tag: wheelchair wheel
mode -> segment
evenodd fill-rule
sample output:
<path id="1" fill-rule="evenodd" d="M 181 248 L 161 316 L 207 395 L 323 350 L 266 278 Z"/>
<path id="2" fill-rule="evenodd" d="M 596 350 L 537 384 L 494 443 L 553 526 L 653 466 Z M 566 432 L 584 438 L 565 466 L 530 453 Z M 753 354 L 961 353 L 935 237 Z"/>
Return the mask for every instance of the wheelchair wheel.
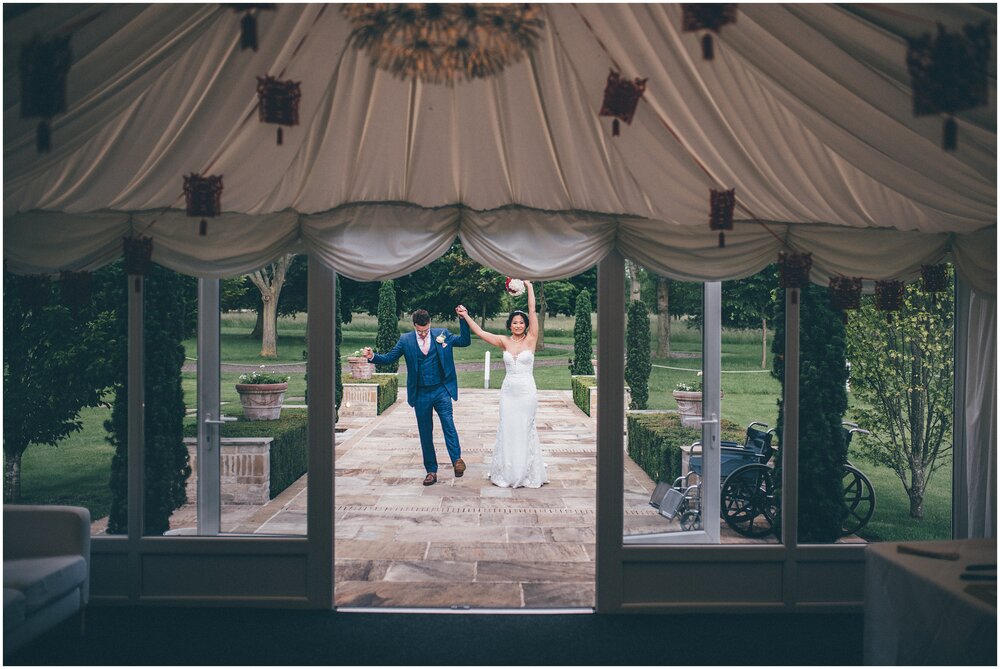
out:
<path id="1" fill-rule="evenodd" d="M 847 463 L 843 468 L 842 480 L 844 492 L 844 501 L 847 511 L 841 533 L 842 537 L 854 534 L 864 527 L 873 515 L 876 507 L 876 498 L 874 490 L 868 478 L 859 470 Z"/>
<path id="2" fill-rule="evenodd" d="M 701 525 L 700 512 L 691 510 L 687 510 L 680 516 L 680 525 L 683 531 L 701 530 Z"/>
<path id="3" fill-rule="evenodd" d="M 777 503 L 774 492 L 774 484 L 771 469 L 763 464 L 747 464 L 733 471 L 725 480 L 722 487 L 722 514 L 725 521 L 735 532 L 748 537 L 762 537 L 772 533 L 777 512 Z"/>

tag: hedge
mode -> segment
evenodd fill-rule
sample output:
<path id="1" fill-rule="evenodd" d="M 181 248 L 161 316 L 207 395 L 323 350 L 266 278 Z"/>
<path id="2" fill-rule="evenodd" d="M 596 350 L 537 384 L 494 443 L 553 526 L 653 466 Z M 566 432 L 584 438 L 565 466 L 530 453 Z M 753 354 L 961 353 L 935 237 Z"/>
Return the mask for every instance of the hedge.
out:
<path id="1" fill-rule="evenodd" d="M 679 414 L 666 412 L 644 413 L 627 412 L 626 417 L 628 429 L 627 450 L 628 456 L 647 473 L 654 482 L 666 481 L 673 482 L 681 473 L 681 446 L 689 445 L 702 438 L 700 428 L 685 427 L 681 425 Z M 722 440 L 742 443 L 745 437 L 745 428 L 724 418 L 721 425 L 722 433 Z"/>
<path id="2" fill-rule="evenodd" d="M 225 422 L 221 427 L 221 438 L 240 438 L 269 437 L 273 439 L 270 449 L 270 481 L 269 498 L 274 498 L 308 471 L 308 422 L 306 409 L 283 409 L 279 419 L 264 421 L 251 421 L 240 418 L 233 422 Z M 197 437 L 197 422 L 191 421 L 185 424 L 184 437 Z"/>
<path id="3" fill-rule="evenodd" d="M 380 415 L 397 401 L 398 395 L 398 375 L 387 373 L 377 373 L 372 375 L 372 382 L 378 383 L 377 398 L 377 415 Z"/>
<path id="4" fill-rule="evenodd" d="M 596 376 L 590 375 L 584 375 L 582 376 L 571 376 L 571 384 L 573 400 L 576 405 L 589 416 L 590 414 L 590 388 L 596 386 Z"/>

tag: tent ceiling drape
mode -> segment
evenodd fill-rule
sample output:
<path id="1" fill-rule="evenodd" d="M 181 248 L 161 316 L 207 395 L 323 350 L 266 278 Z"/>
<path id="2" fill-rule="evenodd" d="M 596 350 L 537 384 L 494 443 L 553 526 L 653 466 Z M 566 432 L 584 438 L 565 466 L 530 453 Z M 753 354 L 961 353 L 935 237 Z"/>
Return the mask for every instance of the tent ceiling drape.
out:
<path id="1" fill-rule="evenodd" d="M 969 5 L 740 5 L 738 21 L 721 30 L 713 62 L 702 60 L 698 36 L 681 32 L 679 5 L 544 5 L 545 27 L 536 51 L 498 76 L 452 86 L 405 82 L 371 66 L 366 56 L 346 45 L 351 26 L 335 6 L 295 4 L 260 13 L 258 51 L 240 50 L 239 15 L 220 5 L 44 5 L 4 22 L 7 53 L 33 36 L 72 33 L 74 62 L 69 74 L 68 110 L 53 120 L 53 152 L 35 154 L 35 119 L 21 119 L 15 57 L 4 59 L 4 254 L 8 269 L 28 274 L 95 268 L 121 255 L 121 238 L 133 232 L 154 238 L 154 261 L 194 276 L 226 276 L 261 266 L 283 251 L 307 251 L 347 277 L 371 279 L 404 275 L 442 254 L 457 234 L 473 257 L 501 271 L 544 279 L 570 275 L 593 265 L 612 248 L 669 277 L 706 280 L 741 277 L 759 270 L 785 249 L 811 252 L 816 282 L 834 273 L 876 279 L 914 277 L 922 264 L 950 257 L 979 291 L 996 294 L 996 78 L 990 70 L 990 107 L 958 114 L 959 145 L 953 154 L 940 149 L 941 117 L 913 117 L 904 36 L 995 19 L 995 8 Z M 285 129 L 283 146 L 256 114 L 256 77 L 266 74 L 302 82 L 301 125 Z M 609 119 L 597 116 L 609 70 L 649 80 L 633 121 L 613 138 Z M 181 177 L 193 173 L 223 175 L 222 216 L 209 220 L 207 238 L 184 212 Z M 736 188 L 738 223 L 722 249 L 707 224 L 711 188 Z"/>

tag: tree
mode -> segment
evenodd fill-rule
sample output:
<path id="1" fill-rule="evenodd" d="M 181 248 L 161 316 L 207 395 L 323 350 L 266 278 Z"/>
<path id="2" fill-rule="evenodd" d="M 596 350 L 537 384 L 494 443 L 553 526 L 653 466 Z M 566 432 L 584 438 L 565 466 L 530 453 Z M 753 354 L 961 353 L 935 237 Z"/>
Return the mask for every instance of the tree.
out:
<path id="1" fill-rule="evenodd" d="M 276 328 L 278 309 L 278 300 L 286 279 L 288 268 L 294 256 L 293 254 L 285 254 L 275 262 L 246 275 L 259 291 L 263 305 L 262 312 L 262 336 L 261 357 L 277 357 L 277 335 Z"/>
<path id="2" fill-rule="evenodd" d="M 847 513 L 842 480 L 843 465 L 847 459 L 847 448 L 841 424 L 847 406 L 845 344 L 844 326 L 839 315 L 830 307 L 829 292 L 827 288 L 811 284 L 801 290 L 800 324 L 799 425 L 799 479 L 798 540 L 803 543 L 832 543 L 838 539 Z M 772 375 L 785 385 L 784 355 L 785 301 L 779 300 L 777 306 Z M 777 436 L 780 443 L 785 419 L 783 402 L 779 402 Z M 778 457 L 775 472 L 780 487 L 782 464 Z"/>
<path id="3" fill-rule="evenodd" d="M 746 328 L 760 327 L 761 333 L 762 369 L 767 368 L 767 322 L 774 312 L 778 285 L 777 264 L 771 264 L 759 273 L 743 279 L 723 283 L 722 292 L 722 322 L 725 327 Z"/>
<path id="4" fill-rule="evenodd" d="M 543 281 L 534 282 L 537 295 L 538 329 L 536 343 L 536 350 L 545 350 L 544 336 L 545 332 L 545 318 L 548 309 L 545 290 L 546 286 Z"/>
<path id="5" fill-rule="evenodd" d="M 627 313 L 625 380 L 631 390 L 630 409 L 647 409 L 649 391 L 648 387 L 651 370 L 650 349 L 650 328 L 648 311 L 645 303 L 639 300 L 634 300 L 629 305 Z"/>
<path id="6" fill-rule="evenodd" d="M 626 259 L 625 263 L 626 269 L 626 275 L 629 280 L 629 294 L 628 299 L 629 303 L 642 299 L 641 280 L 640 276 L 641 270 L 639 265 L 633 261 Z"/>
<path id="7" fill-rule="evenodd" d="M 5 463 L 4 502 L 16 502 L 20 499 L 22 455 L 31 443 L 55 445 L 66 436 L 83 428 L 79 415 L 81 408 L 99 405 L 105 390 L 112 384 L 112 369 L 104 359 L 103 353 L 108 343 L 106 336 L 114 320 L 114 314 L 96 310 L 91 306 L 74 309 L 57 302 L 62 289 L 51 285 L 48 279 L 18 276 L 4 272 L 4 347 L 3 446 Z"/>
<path id="8" fill-rule="evenodd" d="M 670 325 L 669 296 L 670 280 L 662 276 L 656 276 L 657 298 L 656 306 L 657 318 L 657 328 L 658 342 L 656 358 L 668 358 L 670 355 Z"/>
<path id="9" fill-rule="evenodd" d="M 592 345 L 591 302 L 589 293 L 585 288 L 577 295 L 576 304 L 576 311 L 574 329 L 574 357 L 571 363 L 571 375 L 594 375 L 594 368 L 592 362 Z"/>
<path id="10" fill-rule="evenodd" d="M 951 437 L 953 402 L 953 287 L 941 295 L 926 294 L 917 284 L 908 284 L 901 311 L 890 313 L 877 310 L 872 296 L 864 296 L 860 310 L 851 315 L 847 331 L 847 348 L 850 366 L 851 389 L 859 401 L 855 414 L 858 421 L 873 432 L 859 443 L 860 450 L 868 459 L 891 468 L 900 480 L 909 499 L 911 518 L 922 518 L 925 489 L 933 474 L 950 462 Z"/>
<path id="11" fill-rule="evenodd" d="M 376 337 L 376 351 L 388 351 L 394 346 L 399 338 L 398 318 L 394 285 L 392 279 L 381 283 L 379 294 L 378 323 L 378 329 Z M 398 371 L 399 365 L 398 360 L 389 364 L 376 366 L 377 372 L 394 373 Z"/>
<path id="12" fill-rule="evenodd" d="M 481 265 L 467 255 L 460 243 L 456 243 L 443 259 L 447 269 L 447 295 L 451 298 L 451 302 L 437 309 L 441 315 L 454 319 L 454 307 L 458 304 L 471 305 L 479 315 L 481 327 L 485 327 L 485 319 L 499 313 L 504 284 L 504 277 L 495 271 Z"/>
<path id="13" fill-rule="evenodd" d="M 182 342 L 186 335 L 185 314 L 188 310 L 186 278 L 155 264 L 146 279 L 144 295 L 144 442 L 144 534 L 158 535 L 168 531 L 171 513 L 186 502 L 186 482 L 191 473 L 187 449 L 183 442 L 183 423 L 186 411 L 181 380 L 181 371 L 185 353 Z M 104 423 L 109 433 L 108 442 L 115 447 L 111 476 L 112 501 L 108 527 L 108 534 L 124 534 L 128 528 L 128 403 L 127 366 L 120 361 L 127 360 L 127 340 L 121 335 L 107 354 L 120 363 L 111 366 L 119 374 L 114 386 L 115 396 L 111 419 Z M 124 334 L 127 321 L 127 307 L 123 300 L 118 300 L 116 331 Z"/>

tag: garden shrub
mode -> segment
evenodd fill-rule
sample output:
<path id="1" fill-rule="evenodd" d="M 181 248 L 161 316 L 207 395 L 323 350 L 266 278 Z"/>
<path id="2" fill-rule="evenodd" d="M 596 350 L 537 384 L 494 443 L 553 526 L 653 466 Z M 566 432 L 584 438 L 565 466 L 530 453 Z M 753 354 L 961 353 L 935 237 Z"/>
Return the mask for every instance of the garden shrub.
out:
<path id="1" fill-rule="evenodd" d="M 381 282 L 379 290 L 378 313 L 378 329 L 376 337 L 375 350 L 380 351 L 387 351 L 393 348 L 399 339 L 398 316 L 396 305 L 395 283 L 391 280 Z M 390 363 L 376 366 L 376 371 L 383 373 L 397 373 L 399 368 L 399 363 L 398 359 Z"/>
<path id="2" fill-rule="evenodd" d="M 650 346 L 650 329 L 648 312 L 646 304 L 637 300 L 629 305 L 627 315 L 625 381 L 631 390 L 631 401 L 629 405 L 631 409 L 647 409 L 649 394 L 649 379 L 651 371 Z"/>
<path id="3" fill-rule="evenodd" d="M 571 367 L 570 371 L 572 375 L 591 375 L 595 373 L 592 362 L 593 351 L 592 347 L 591 300 L 589 292 L 585 289 L 578 294 L 576 301 L 574 332 L 574 357 L 571 362 Z"/>
<path id="4" fill-rule="evenodd" d="M 592 375 L 584 375 L 582 376 L 571 376 L 571 384 L 573 399 L 574 403 L 585 413 L 590 416 L 590 388 L 596 386 L 596 376 Z"/>
<path id="5" fill-rule="evenodd" d="M 673 482 L 681 473 L 681 446 L 689 445 L 701 439 L 701 430 L 697 428 L 685 427 L 681 425 L 679 414 L 662 412 L 648 413 L 626 412 L 628 430 L 627 447 L 628 456 L 647 473 L 654 482 L 664 481 Z M 724 418 L 721 423 L 721 440 L 743 443 L 745 436 L 745 428 Z"/>
<path id="6" fill-rule="evenodd" d="M 377 396 L 377 414 L 380 415 L 397 401 L 398 395 L 398 376 L 395 374 L 381 374 L 377 373 L 372 375 L 372 381 L 378 383 Z"/>
<path id="7" fill-rule="evenodd" d="M 220 434 L 222 438 L 244 438 L 269 437 L 273 439 L 270 446 L 270 479 L 269 498 L 274 498 L 307 472 L 308 462 L 308 414 L 306 409 L 283 409 L 279 420 L 253 421 L 242 419 L 232 422 L 227 421 L 222 425 Z M 191 421 L 185 424 L 184 437 L 197 437 L 197 422 Z"/>

